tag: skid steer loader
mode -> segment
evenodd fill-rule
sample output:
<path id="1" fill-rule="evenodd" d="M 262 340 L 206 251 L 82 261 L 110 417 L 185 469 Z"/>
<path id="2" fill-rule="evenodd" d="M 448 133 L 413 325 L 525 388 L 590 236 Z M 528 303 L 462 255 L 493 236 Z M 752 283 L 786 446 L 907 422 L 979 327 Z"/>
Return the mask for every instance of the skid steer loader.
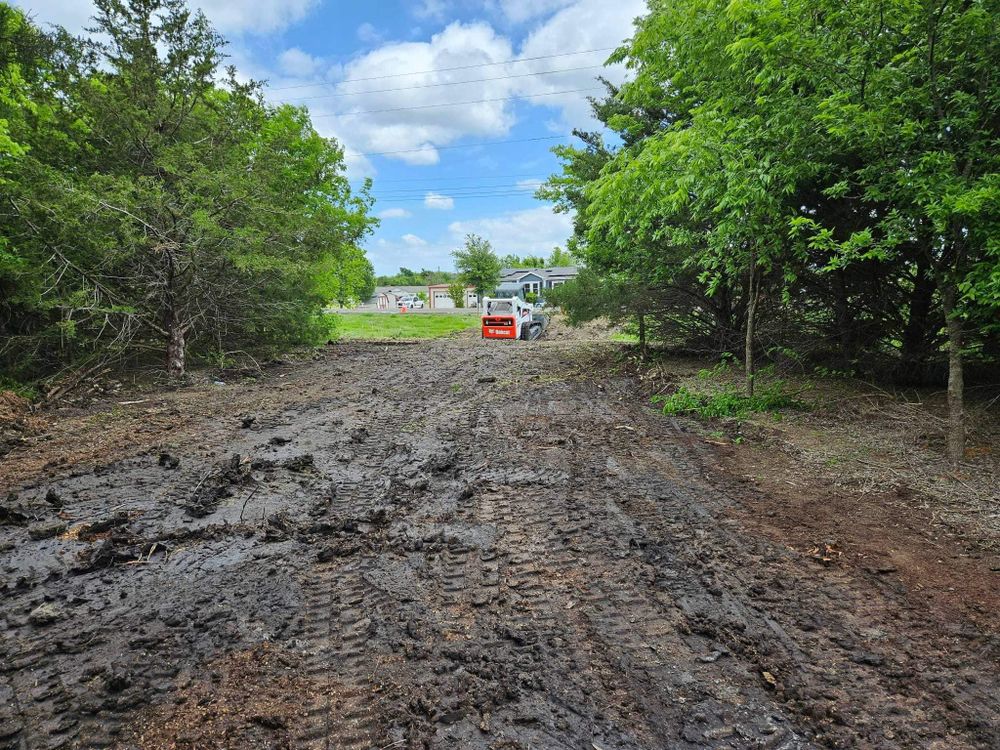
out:
<path id="1" fill-rule="evenodd" d="M 510 298 L 485 298 L 482 319 L 482 338 L 532 341 L 541 336 L 547 324 L 547 320 L 545 316 L 535 314 L 532 305 L 515 296 Z"/>

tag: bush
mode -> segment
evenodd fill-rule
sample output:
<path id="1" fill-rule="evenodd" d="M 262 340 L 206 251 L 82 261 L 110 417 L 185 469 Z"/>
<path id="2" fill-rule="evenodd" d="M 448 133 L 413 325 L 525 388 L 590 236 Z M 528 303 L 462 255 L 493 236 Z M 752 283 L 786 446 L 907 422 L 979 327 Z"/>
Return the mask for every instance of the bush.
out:
<path id="1" fill-rule="evenodd" d="M 731 388 L 711 394 L 696 393 L 682 387 L 672 394 L 654 396 L 652 402 L 661 406 L 662 412 L 666 415 L 694 415 L 706 419 L 718 417 L 729 417 L 739 419 L 745 419 L 753 413 L 765 412 L 775 414 L 784 408 L 803 408 L 803 403 L 784 391 L 784 382 L 778 381 L 768 386 L 759 386 L 754 396 L 750 397 Z"/>

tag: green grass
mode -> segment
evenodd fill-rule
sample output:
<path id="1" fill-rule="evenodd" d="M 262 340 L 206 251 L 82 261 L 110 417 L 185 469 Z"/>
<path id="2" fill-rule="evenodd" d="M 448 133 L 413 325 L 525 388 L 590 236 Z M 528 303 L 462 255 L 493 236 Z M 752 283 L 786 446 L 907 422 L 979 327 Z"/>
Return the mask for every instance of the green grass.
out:
<path id="1" fill-rule="evenodd" d="M 780 381 L 766 386 L 758 385 L 755 396 L 749 397 L 733 389 L 727 389 L 714 393 L 697 393 L 682 387 L 670 395 L 653 396 L 653 402 L 661 406 L 663 413 L 667 415 L 695 415 L 705 419 L 717 417 L 732 417 L 738 419 L 746 419 L 753 413 L 769 413 L 780 419 L 780 410 L 788 408 L 802 408 L 803 404 L 784 390 L 784 385 Z"/>
<path id="2" fill-rule="evenodd" d="M 610 338 L 612 341 L 630 344 L 639 344 L 639 338 L 636 334 L 620 331 L 612 334 Z"/>
<path id="3" fill-rule="evenodd" d="M 366 340 L 397 340 L 438 338 L 475 327 L 480 324 L 480 317 L 475 314 L 448 314 L 418 313 L 408 314 L 386 313 L 354 313 L 335 315 L 335 335 L 337 339 Z"/>

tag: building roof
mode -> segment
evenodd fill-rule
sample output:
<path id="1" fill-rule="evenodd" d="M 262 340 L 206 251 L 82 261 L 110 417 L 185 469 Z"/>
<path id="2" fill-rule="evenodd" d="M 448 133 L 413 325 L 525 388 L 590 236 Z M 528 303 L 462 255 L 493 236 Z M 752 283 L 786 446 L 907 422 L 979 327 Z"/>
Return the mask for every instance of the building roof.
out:
<path id="1" fill-rule="evenodd" d="M 564 267 L 541 268 L 505 268 L 501 269 L 501 279 L 507 281 L 514 281 L 521 278 L 525 275 L 531 273 L 543 279 L 558 276 L 575 276 L 578 272 L 578 267 L 572 266 L 562 266 Z"/>
<path id="2" fill-rule="evenodd" d="M 414 294 L 426 290 L 427 287 L 423 285 L 407 285 L 405 286 L 395 285 L 393 286 L 378 286 L 375 290 L 375 296 L 382 294 L 398 294 L 409 293 Z"/>

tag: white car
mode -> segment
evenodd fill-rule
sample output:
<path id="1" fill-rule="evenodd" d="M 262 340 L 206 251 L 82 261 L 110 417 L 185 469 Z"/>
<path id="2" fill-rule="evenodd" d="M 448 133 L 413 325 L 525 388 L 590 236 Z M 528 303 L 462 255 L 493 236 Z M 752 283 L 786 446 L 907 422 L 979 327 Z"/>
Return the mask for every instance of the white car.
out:
<path id="1" fill-rule="evenodd" d="M 423 309 L 425 306 L 424 301 L 415 295 L 403 295 L 397 299 L 397 308 L 405 307 L 409 309 Z"/>

